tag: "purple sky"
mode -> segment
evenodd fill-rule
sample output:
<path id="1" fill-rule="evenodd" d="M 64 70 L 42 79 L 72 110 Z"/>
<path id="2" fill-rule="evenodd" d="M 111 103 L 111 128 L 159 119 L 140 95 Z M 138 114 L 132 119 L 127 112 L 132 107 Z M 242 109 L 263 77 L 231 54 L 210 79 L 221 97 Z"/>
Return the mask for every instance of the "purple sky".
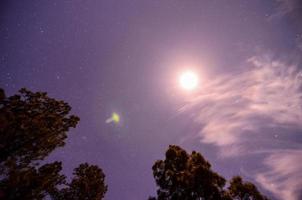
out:
<path id="1" fill-rule="evenodd" d="M 302 4 L 297 0 L 230 0 L 111 0 L 33 1 L 2 0 L 0 4 L 0 84 L 10 96 L 23 86 L 34 91 L 47 91 L 50 96 L 67 101 L 73 108 L 72 112 L 81 118 L 78 127 L 71 131 L 66 146 L 51 154 L 49 160 L 63 160 L 65 174 L 71 174 L 73 168 L 83 161 L 99 165 L 104 169 L 109 189 L 105 200 L 128 199 L 126 200 L 145 199 L 156 192 L 151 167 L 155 160 L 163 158 L 166 149 L 169 144 L 178 144 L 186 149 L 199 151 L 213 164 L 213 168 L 228 178 L 238 174 L 256 183 L 264 193 L 277 199 L 296 200 L 301 199 L 302 183 L 302 106 Z M 177 74 L 185 68 L 193 68 L 200 73 L 201 85 L 198 90 L 189 94 L 181 90 L 177 83 Z M 120 126 L 104 123 L 113 111 L 121 115 L 122 122 Z"/>

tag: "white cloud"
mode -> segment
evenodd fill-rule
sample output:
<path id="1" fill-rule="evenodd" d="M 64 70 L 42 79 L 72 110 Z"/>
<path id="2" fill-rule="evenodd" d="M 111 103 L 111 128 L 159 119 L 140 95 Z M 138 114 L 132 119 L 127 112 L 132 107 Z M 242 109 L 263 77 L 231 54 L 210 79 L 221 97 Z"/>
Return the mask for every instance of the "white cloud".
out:
<path id="1" fill-rule="evenodd" d="M 209 80 L 205 81 L 200 93 L 185 106 L 180 110 L 183 112 L 189 111 L 194 113 L 194 118 L 196 122 L 202 125 L 199 135 L 203 143 L 209 143 L 220 147 L 221 155 L 225 157 L 231 156 L 244 155 L 248 153 L 254 153 L 265 152 L 269 157 L 265 160 L 264 164 L 270 168 L 271 173 L 262 172 L 257 175 L 257 179 L 264 187 L 283 199 L 292 200 L 297 200 L 296 196 L 296 192 L 302 184 L 298 185 L 294 175 L 302 169 L 302 161 L 301 154 L 285 158 L 287 154 L 282 152 L 282 148 L 273 147 L 269 144 L 263 144 L 262 139 L 268 137 L 274 131 L 282 130 L 289 135 L 287 143 L 295 142 L 290 140 L 290 136 L 293 130 L 302 130 L 302 72 L 294 65 L 289 65 L 283 62 L 273 60 L 268 56 L 262 57 L 253 57 L 248 60 L 249 70 L 241 73 L 218 76 L 213 80 Z M 296 166 L 295 169 L 283 167 L 279 168 L 273 164 L 281 165 L 287 161 Z M 284 179 L 284 172 L 291 177 Z M 280 183 L 274 183 L 280 179 Z M 268 140 L 272 141 L 273 137 Z M 275 184 L 274 188 L 271 184 Z M 273 153 L 277 151 L 280 153 Z"/>
<path id="2" fill-rule="evenodd" d="M 302 81 L 302 73 L 297 70 L 296 66 L 288 66 L 281 62 L 271 61 L 268 57 L 264 58 L 253 57 L 247 61 L 252 65 L 252 69 L 242 73 L 219 76 L 214 80 L 205 82 L 199 95 L 190 101 L 181 111 L 191 110 L 195 111 L 195 120 L 204 125 L 200 133 L 203 142 L 215 144 L 219 146 L 227 146 L 241 141 L 241 136 L 247 132 L 256 134 L 260 129 L 265 128 L 280 126 L 284 127 L 291 126 L 302 128 L 302 95 L 301 91 Z"/>
<path id="3" fill-rule="evenodd" d="M 268 171 L 261 173 L 257 174 L 256 180 L 260 183 L 263 187 L 272 192 L 281 199 L 291 200 L 292 199 L 297 199 L 297 200 L 301 197 L 302 193 L 302 175 L 301 171 L 302 167 L 302 150 L 290 150 L 279 153 L 275 153 L 271 155 L 265 159 L 264 163 L 269 169 Z"/>

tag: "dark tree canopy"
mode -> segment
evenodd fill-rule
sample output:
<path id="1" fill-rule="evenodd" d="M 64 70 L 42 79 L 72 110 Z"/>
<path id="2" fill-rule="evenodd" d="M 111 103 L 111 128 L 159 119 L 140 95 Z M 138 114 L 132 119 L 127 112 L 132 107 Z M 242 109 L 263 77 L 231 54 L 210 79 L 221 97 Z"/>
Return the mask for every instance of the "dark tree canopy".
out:
<path id="1" fill-rule="evenodd" d="M 56 148 L 65 145 L 64 141 L 67 136 L 66 134 L 70 127 L 75 127 L 79 120 L 78 116 L 68 115 L 71 108 L 66 102 L 56 100 L 47 96 L 47 93 L 39 92 L 34 93 L 24 88 L 19 91 L 21 93 L 5 99 L 4 92 L 1 92 L 4 98 L 0 99 L 0 117 L 1 121 L 0 132 L 0 163 L 10 158 L 16 159 L 18 161 L 26 164 L 35 160 L 40 160 L 44 158 Z"/>
<path id="2" fill-rule="evenodd" d="M 83 164 L 75 169 L 74 178 L 70 184 L 65 181 L 66 177 L 60 173 L 62 166 L 61 162 L 57 162 L 41 165 L 37 161 L 42 160 L 58 147 L 64 146 L 68 131 L 71 127 L 75 127 L 79 120 L 78 116 L 69 115 L 71 108 L 66 102 L 58 100 L 48 97 L 46 93 L 40 92 L 34 93 L 26 89 L 21 89 L 19 94 L 7 98 L 3 89 L 0 89 L 0 188 L 0 200 L 15 200 L 20 199 L 24 200 L 39 199 L 44 199 L 46 196 L 54 198 L 63 196 L 66 199 L 76 199 L 101 200 L 107 190 L 104 180 L 105 176 L 103 172 L 98 166 Z"/>
<path id="3" fill-rule="evenodd" d="M 236 176 L 232 178 L 230 182 L 230 186 L 228 187 L 230 195 L 231 195 L 233 199 L 238 199 L 247 200 L 251 199 L 256 200 L 268 200 L 268 198 L 264 196 L 260 193 L 255 185 L 249 182 L 243 182 L 241 177 L 237 176 Z"/>
<path id="4" fill-rule="evenodd" d="M 89 165 L 86 163 L 79 165 L 79 167 L 75 169 L 73 173 L 74 177 L 70 184 L 66 184 L 67 187 L 61 190 L 57 193 L 53 195 L 53 198 L 57 200 L 95 200 L 102 199 L 104 196 L 107 190 L 107 186 L 104 182 L 105 176 L 102 170 L 97 166 L 93 165 Z"/>
<path id="5" fill-rule="evenodd" d="M 190 154 L 178 146 L 170 145 L 167 151 L 166 150 L 165 160 L 160 160 L 156 161 L 152 168 L 154 177 L 158 188 L 157 197 L 148 198 L 151 200 L 222 200 L 263 200 L 268 199 L 261 195 L 253 184 L 249 183 L 242 183 L 241 178 L 236 177 L 232 179 L 229 190 L 225 190 L 226 180 L 221 176 L 212 170 L 209 162 L 205 160 L 201 154 L 194 151 Z"/>
<path id="6" fill-rule="evenodd" d="M 60 174 L 62 168 L 60 162 L 55 162 L 50 164 L 46 164 L 42 166 L 37 169 L 30 166 L 21 168 L 17 166 L 15 162 L 10 162 L 6 164 L 8 170 L 5 178 L 0 181 L 0 199 L 4 199 L 8 200 L 19 199 L 29 200 L 36 199 L 43 199 L 47 193 L 49 194 L 56 190 L 56 186 L 65 183 L 65 176 Z"/>
<path id="7" fill-rule="evenodd" d="M 157 199 L 160 200 L 196 200 L 201 197 L 210 200 L 217 200 L 222 199 L 223 195 L 223 188 L 226 182 L 224 178 L 220 176 L 216 173 L 211 170 L 211 164 L 204 159 L 201 154 L 193 151 L 191 155 L 187 155 L 186 151 L 177 146 L 171 145 L 167 151 L 165 160 L 160 160 L 156 161 L 152 168 L 153 169 L 153 173 L 156 183 L 160 187 L 157 191 L 158 196 Z"/>

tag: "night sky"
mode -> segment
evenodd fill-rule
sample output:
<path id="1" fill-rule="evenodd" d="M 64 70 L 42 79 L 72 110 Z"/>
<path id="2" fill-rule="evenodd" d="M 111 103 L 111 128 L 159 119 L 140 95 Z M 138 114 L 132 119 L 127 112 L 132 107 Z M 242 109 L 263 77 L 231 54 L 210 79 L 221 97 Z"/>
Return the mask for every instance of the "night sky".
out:
<path id="1" fill-rule="evenodd" d="M 213 165 L 214 170 L 228 178 L 234 175 L 240 175 L 256 184 L 262 192 L 274 199 L 302 200 L 302 12 L 302 4 L 300 0 L 121 0 L 56 0 L 46 1 L 0 0 L 0 87 L 4 88 L 8 96 L 16 93 L 20 88 L 25 87 L 33 91 L 46 91 L 52 97 L 67 101 L 72 107 L 72 112 L 81 118 L 79 125 L 71 131 L 64 147 L 58 149 L 49 156 L 48 161 L 63 160 L 64 173 L 70 176 L 74 167 L 83 162 L 99 165 L 104 170 L 109 188 L 105 200 L 125 199 L 129 200 L 144 199 L 155 194 L 156 190 L 151 168 L 155 160 L 162 159 L 169 144 L 177 144 L 189 151 L 194 150 L 201 152 Z M 193 70 L 199 77 L 199 86 L 190 92 L 179 86 L 179 74 L 187 70 Z M 114 111 L 122 118 L 120 124 L 104 123 Z"/>

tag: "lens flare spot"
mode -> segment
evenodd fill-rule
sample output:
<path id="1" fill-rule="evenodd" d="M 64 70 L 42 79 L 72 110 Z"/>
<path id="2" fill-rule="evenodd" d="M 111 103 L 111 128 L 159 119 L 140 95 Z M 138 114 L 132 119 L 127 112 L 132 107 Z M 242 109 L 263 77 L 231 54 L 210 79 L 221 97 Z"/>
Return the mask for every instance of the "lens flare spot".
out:
<path id="1" fill-rule="evenodd" d="M 116 124 L 118 124 L 120 122 L 120 118 L 119 114 L 118 114 L 114 112 L 113 112 L 111 117 L 106 120 L 106 123 L 111 123 L 112 122 Z"/>

